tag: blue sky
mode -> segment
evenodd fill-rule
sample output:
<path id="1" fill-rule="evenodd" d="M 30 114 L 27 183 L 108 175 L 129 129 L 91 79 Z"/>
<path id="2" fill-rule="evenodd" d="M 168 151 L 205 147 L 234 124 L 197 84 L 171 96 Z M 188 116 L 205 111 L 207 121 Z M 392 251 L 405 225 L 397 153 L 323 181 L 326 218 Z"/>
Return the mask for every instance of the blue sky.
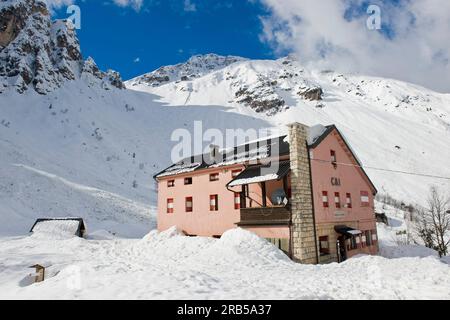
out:
<path id="1" fill-rule="evenodd" d="M 102 69 L 112 68 L 120 72 L 123 78 L 127 79 L 153 70 L 163 65 L 173 64 L 184 61 L 194 54 L 215 53 L 223 55 L 236 55 L 252 58 L 273 58 L 274 54 L 268 45 L 260 41 L 261 25 L 259 16 L 267 13 L 259 3 L 239 0 L 217 1 L 212 0 L 197 2 L 194 7 L 186 8 L 183 0 L 165 0 L 155 4 L 145 2 L 138 12 L 131 7 L 121 7 L 101 1 L 75 2 L 81 9 L 81 29 L 77 31 L 84 57 L 92 56 Z M 63 18 L 67 16 L 65 6 L 56 12 L 56 18 Z"/>
<path id="2" fill-rule="evenodd" d="M 103 71 L 108 68 L 117 69 L 125 80 L 163 66 L 185 61 L 194 54 L 216 53 L 223 55 L 235 55 L 256 59 L 272 59 L 292 53 L 303 63 L 318 68 L 398 79 L 419 84 L 443 92 L 450 92 L 450 42 L 448 38 L 450 22 L 450 1 L 445 0 L 243 0 L 46 0 L 53 5 L 56 18 L 67 18 L 66 5 L 74 2 L 81 7 L 81 28 L 78 32 L 84 57 L 92 56 Z M 382 29 L 371 30 L 366 26 L 370 15 L 367 11 L 369 6 L 378 5 Z"/>

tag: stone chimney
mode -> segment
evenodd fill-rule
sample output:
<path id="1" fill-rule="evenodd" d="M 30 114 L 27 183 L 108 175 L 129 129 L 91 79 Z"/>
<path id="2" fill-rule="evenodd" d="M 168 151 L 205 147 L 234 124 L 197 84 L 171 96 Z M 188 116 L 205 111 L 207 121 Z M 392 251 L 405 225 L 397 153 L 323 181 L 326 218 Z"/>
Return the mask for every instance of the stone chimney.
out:
<path id="1" fill-rule="evenodd" d="M 291 250 L 293 260 L 305 264 L 314 264 L 318 263 L 318 257 L 313 204 L 311 175 L 309 153 L 307 142 L 308 132 L 308 127 L 299 123 L 288 124 L 289 133 L 290 155 L 291 177 L 291 190 L 292 194 L 291 205 L 292 211 Z"/>

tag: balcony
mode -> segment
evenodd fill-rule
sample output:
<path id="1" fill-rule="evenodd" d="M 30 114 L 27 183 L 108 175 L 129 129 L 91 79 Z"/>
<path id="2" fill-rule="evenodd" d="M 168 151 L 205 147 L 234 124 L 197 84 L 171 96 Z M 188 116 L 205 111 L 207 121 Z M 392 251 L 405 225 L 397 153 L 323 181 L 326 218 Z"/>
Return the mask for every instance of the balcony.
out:
<path id="1" fill-rule="evenodd" d="M 278 225 L 276 226 L 285 225 L 289 225 L 291 220 L 291 211 L 289 206 L 273 206 L 271 207 L 264 207 L 244 208 L 240 209 L 240 222 L 237 223 L 238 226 L 257 226 Z"/>

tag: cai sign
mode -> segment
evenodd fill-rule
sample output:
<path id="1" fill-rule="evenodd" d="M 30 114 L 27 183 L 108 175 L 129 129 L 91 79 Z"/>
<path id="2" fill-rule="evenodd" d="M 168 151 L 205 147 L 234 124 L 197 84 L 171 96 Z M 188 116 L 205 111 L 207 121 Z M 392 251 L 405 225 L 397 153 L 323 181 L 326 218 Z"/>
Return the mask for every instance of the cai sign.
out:
<path id="1" fill-rule="evenodd" d="M 334 186 L 340 186 L 341 184 L 340 178 L 332 177 L 331 180 L 331 184 Z"/>

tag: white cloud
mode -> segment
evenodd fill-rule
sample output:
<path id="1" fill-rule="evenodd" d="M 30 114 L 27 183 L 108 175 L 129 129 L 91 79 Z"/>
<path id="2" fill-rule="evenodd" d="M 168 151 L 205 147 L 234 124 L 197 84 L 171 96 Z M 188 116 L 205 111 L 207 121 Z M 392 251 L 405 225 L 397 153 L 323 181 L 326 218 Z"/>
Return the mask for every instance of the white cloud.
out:
<path id="1" fill-rule="evenodd" d="M 184 0 L 184 11 L 187 12 L 193 12 L 197 11 L 197 8 L 195 3 L 194 3 L 190 0 Z"/>
<path id="2" fill-rule="evenodd" d="M 142 7 L 144 0 L 108 0 L 108 1 L 104 3 L 111 3 L 111 2 L 121 7 L 131 7 L 135 10 L 139 12 Z M 51 9 L 56 9 L 60 8 L 64 6 L 68 6 L 75 3 L 77 1 L 75 0 L 41 0 L 46 3 L 47 3 L 47 6 Z M 82 0 L 83 2 L 86 0 Z"/>
<path id="3" fill-rule="evenodd" d="M 138 11 L 142 8 L 143 2 L 143 0 L 113 0 L 114 3 L 119 6 L 124 7 L 131 6 L 134 10 Z"/>
<path id="4" fill-rule="evenodd" d="M 133 62 L 135 63 L 139 63 L 141 61 L 140 57 L 138 57 L 134 59 Z"/>
<path id="5" fill-rule="evenodd" d="M 270 43 L 279 52 L 295 52 L 301 61 L 323 68 L 395 78 L 420 84 L 439 91 L 450 92 L 450 43 L 449 39 L 450 27 L 450 0 L 400 0 L 397 5 L 382 3 L 376 0 L 372 2 L 380 6 L 383 25 L 388 24 L 392 35 L 390 39 L 380 32 L 369 30 L 365 24 L 369 15 L 352 15 L 351 22 L 344 18 L 349 9 L 368 2 L 363 0 L 260 0 L 266 5 L 270 13 L 268 17 L 262 17 L 263 27 L 262 40 Z"/>
<path id="6" fill-rule="evenodd" d="M 63 6 L 67 6 L 72 4 L 76 1 L 74 0 L 42 0 L 48 5 L 46 6 L 50 9 L 55 9 L 59 8 Z"/>

